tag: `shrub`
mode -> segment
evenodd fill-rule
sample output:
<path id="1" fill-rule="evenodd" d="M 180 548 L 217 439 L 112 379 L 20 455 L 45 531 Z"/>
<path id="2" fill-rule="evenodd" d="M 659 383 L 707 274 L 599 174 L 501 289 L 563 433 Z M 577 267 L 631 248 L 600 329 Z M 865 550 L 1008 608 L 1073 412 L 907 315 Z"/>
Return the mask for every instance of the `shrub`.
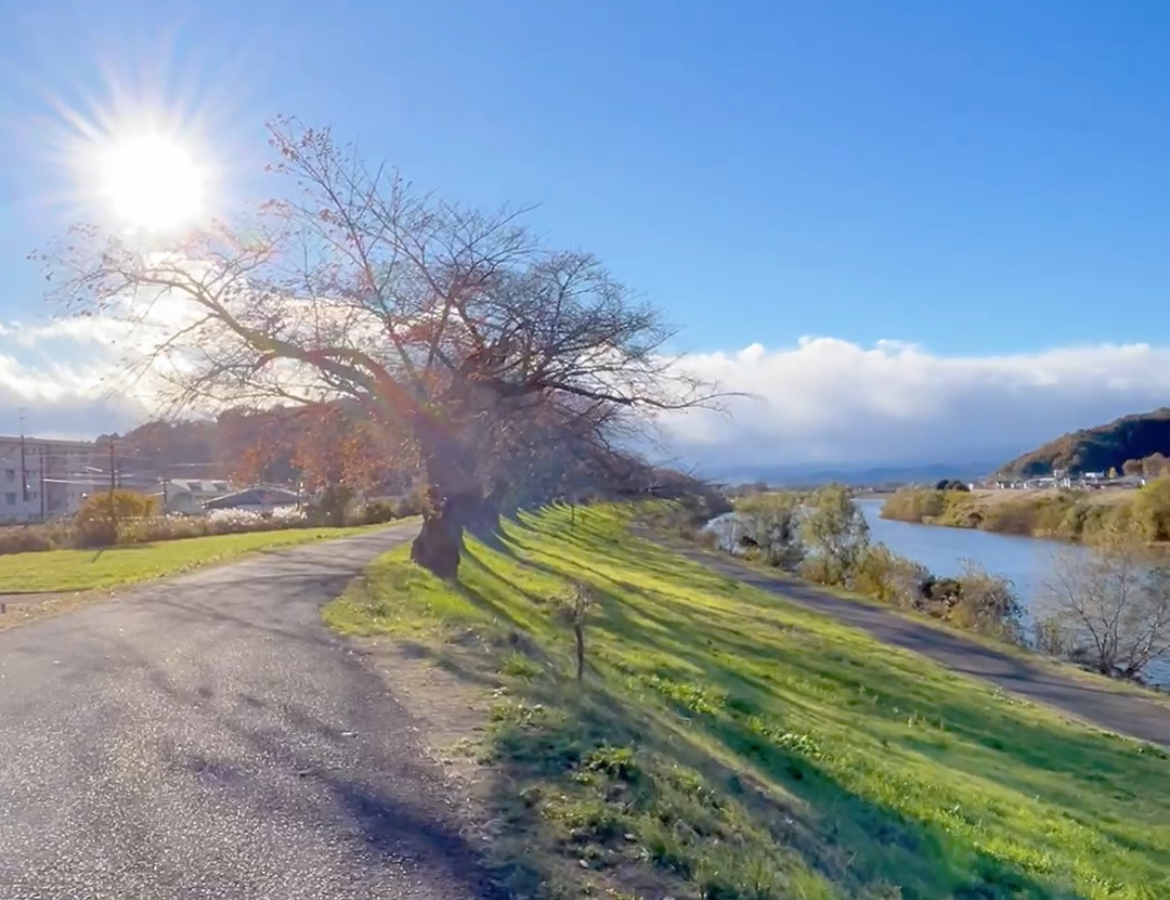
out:
<path id="1" fill-rule="evenodd" d="M 371 525 L 389 522 L 396 518 L 394 502 L 386 500 L 373 501 L 366 504 L 362 511 L 362 523 Z"/>
<path id="2" fill-rule="evenodd" d="M 800 537 L 809 554 L 802 564 L 802 572 L 814 580 L 828 584 L 846 583 L 869 548 L 869 528 L 862 512 L 843 485 L 828 485 L 817 490 L 805 500 L 800 518 Z"/>
<path id="3" fill-rule="evenodd" d="M 1009 579 L 989 572 L 981 566 L 969 560 L 964 562 L 964 571 L 958 580 L 958 596 L 950 611 L 949 619 L 960 626 L 1015 643 L 1023 643 L 1021 620 L 1023 611 Z"/>
<path id="4" fill-rule="evenodd" d="M 859 561 L 849 581 L 850 589 L 883 602 L 909 609 L 917 609 L 921 607 L 925 586 L 931 577 L 925 566 L 893 552 L 884 544 L 869 546 Z"/>
<path id="5" fill-rule="evenodd" d="M 1170 475 L 1164 475 L 1151 481 L 1138 491 L 1133 504 L 1134 523 L 1141 537 L 1149 541 L 1170 541 Z"/>
<path id="6" fill-rule="evenodd" d="M 393 509 L 394 518 L 402 518 L 423 515 L 429 506 L 429 502 L 425 486 L 419 485 L 411 489 L 407 494 L 395 501 Z"/>
<path id="7" fill-rule="evenodd" d="M 941 516 L 946 508 L 946 501 L 944 492 L 936 490 L 921 490 L 913 488 L 900 488 L 887 498 L 883 504 L 880 514 L 882 518 L 918 523 Z"/>
<path id="8" fill-rule="evenodd" d="M 776 567 L 789 567 L 800 563 L 804 556 L 804 550 L 801 542 L 798 513 L 802 497 L 798 494 L 780 491 L 752 495 L 737 502 L 734 506 L 736 527 L 733 537 L 740 547 L 754 550 L 762 561 Z"/>
<path id="9" fill-rule="evenodd" d="M 1065 553 L 1055 561 L 1041 598 L 1048 649 L 1110 676 L 1141 681 L 1150 665 L 1170 655 L 1170 572 L 1158 565 L 1160 561 L 1139 538 L 1126 531 L 1113 531 L 1081 553 Z"/>
<path id="10" fill-rule="evenodd" d="M 30 552 L 37 552 L 55 549 L 60 545 L 53 540 L 52 534 L 47 528 L 40 526 L 18 526 L 0 528 L 0 555 Z"/>
<path id="11" fill-rule="evenodd" d="M 157 511 L 158 505 L 154 498 L 138 492 L 123 490 L 97 492 L 86 497 L 74 517 L 75 523 L 79 524 L 94 520 L 103 520 L 117 522 L 129 519 L 142 518 L 154 515 Z"/>
<path id="12" fill-rule="evenodd" d="M 318 498 L 308 506 L 307 513 L 308 521 L 315 525 L 340 526 L 350 523 L 355 502 L 355 492 L 348 485 L 334 484 L 324 488 Z"/>

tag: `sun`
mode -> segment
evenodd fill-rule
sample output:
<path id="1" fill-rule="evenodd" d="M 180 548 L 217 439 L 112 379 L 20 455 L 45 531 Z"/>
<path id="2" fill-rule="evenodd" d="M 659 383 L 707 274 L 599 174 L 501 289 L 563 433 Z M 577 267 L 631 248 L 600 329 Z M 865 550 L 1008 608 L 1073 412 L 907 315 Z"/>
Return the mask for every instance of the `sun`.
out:
<path id="1" fill-rule="evenodd" d="M 110 212 L 129 227 L 157 232 L 170 231 L 192 224 L 203 214 L 206 199 L 207 175 L 194 156 L 180 141 L 162 134 L 142 134 L 111 142 L 103 148 L 98 175 L 98 189 Z"/>

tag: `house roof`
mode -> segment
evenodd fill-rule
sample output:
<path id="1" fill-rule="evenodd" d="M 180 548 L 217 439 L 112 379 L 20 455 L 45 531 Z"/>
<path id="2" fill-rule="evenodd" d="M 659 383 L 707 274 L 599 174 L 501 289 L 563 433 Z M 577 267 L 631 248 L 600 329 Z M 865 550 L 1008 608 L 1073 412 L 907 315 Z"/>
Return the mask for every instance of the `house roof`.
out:
<path id="1" fill-rule="evenodd" d="M 270 506 L 291 505 L 299 502 L 300 498 L 297 493 L 280 488 L 259 486 L 233 492 L 206 502 L 205 507 L 209 509 L 229 509 L 244 506 Z"/>
<path id="2" fill-rule="evenodd" d="M 192 493 L 218 495 L 223 495 L 231 492 L 231 486 L 227 481 L 221 480 L 189 479 L 178 478 L 180 479 L 169 479 L 167 483 L 168 487 L 181 491 L 186 491 Z"/>

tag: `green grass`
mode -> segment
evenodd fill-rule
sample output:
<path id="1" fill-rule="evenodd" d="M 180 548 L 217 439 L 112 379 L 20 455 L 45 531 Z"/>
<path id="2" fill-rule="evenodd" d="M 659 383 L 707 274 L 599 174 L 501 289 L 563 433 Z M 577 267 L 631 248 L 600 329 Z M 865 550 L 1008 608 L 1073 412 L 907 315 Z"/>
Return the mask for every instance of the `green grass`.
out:
<path id="1" fill-rule="evenodd" d="M 668 534 L 659 534 L 658 539 L 677 548 L 682 547 L 691 553 L 697 552 L 725 562 L 730 560 L 758 574 L 765 574 L 779 583 L 806 588 L 810 586 L 838 598 L 881 609 L 889 614 L 938 631 L 960 636 L 966 640 L 1048 671 L 1056 677 L 1084 682 L 1099 690 L 1136 697 L 1170 707 L 1170 694 L 1137 683 L 1115 679 L 1057 658 L 1045 655 L 1025 646 L 916 611 L 906 609 L 839 587 L 811 583 L 767 564 L 742 557 L 730 557 L 697 544 L 680 544 L 678 538 Z"/>
<path id="2" fill-rule="evenodd" d="M 366 581 L 326 609 L 326 620 L 345 633 L 395 635 L 433 644 L 453 670 L 504 682 L 480 753 L 492 769 L 499 833 L 493 844 L 496 859 L 515 887 L 530 896 L 580 897 L 589 881 L 596 897 L 609 887 L 624 897 L 704 897 L 713 900 L 821 900 L 1007 900 L 1153 900 L 1170 894 L 1170 753 L 1063 721 L 1059 715 L 965 678 L 761 591 L 734 582 L 627 532 L 629 510 L 603 507 L 577 512 L 575 528 L 565 510 L 551 510 L 507 525 L 499 541 L 469 544 L 458 583 L 441 582 L 410 564 L 404 548 L 378 560 Z M 577 580 L 589 585 L 597 602 L 586 630 L 589 670 L 582 686 L 571 679 L 572 634 L 549 614 L 549 599 Z"/>
<path id="3" fill-rule="evenodd" d="M 0 556 L 0 594 L 8 593 L 74 591 L 108 588 L 130 584 L 184 571 L 195 567 L 223 561 L 247 553 L 362 532 L 365 528 L 317 528 L 313 529 L 292 529 L 211 536 L 116 547 L 103 550 L 60 550 L 6 555 Z"/>

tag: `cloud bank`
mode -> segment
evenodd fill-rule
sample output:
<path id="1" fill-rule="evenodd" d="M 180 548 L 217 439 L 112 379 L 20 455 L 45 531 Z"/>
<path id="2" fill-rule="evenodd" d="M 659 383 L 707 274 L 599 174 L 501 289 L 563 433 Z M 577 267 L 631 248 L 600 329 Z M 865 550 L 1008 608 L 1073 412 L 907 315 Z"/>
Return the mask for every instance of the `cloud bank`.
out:
<path id="1" fill-rule="evenodd" d="M 884 340 L 868 347 L 830 338 L 804 338 L 794 346 L 774 348 L 753 345 L 739 351 L 698 354 L 686 358 L 686 367 L 732 391 L 753 395 L 728 401 L 728 415 L 693 413 L 666 418 L 669 451 L 708 470 L 785 465 L 856 465 L 995 461 L 1030 448 L 1067 431 L 1170 404 L 1170 347 L 1107 344 L 1061 348 L 1008 356 L 941 356 L 910 344 Z M 148 415 L 144 399 L 128 389 L 118 365 L 117 334 L 101 321 L 69 320 L 34 326 L 0 323 L 0 434 L 19 428 L 19 409 L 25 408 L 28 432 L 45 436 L 84 437 L 131 427 Z"/>
<path id="2" fill-rule="evenodd" d="M 1142 344 L 1068 347 L 1010 356 L 939 356 L 910 344 L 884 340 L 869 348 L 830 338 L 804 338 L 791 348 L 767 349 L 757 344 L 736 353 L 714 353 L 692 356 L 687 363 L 696 373 L 718 380 L 725 389 L 755 395 L 728 401 L 730 418 L 709 414 L 677 416 L 667 422 L 675 450 L 709 467 L 741 467 L 792 464 L 851 464 L 991 461 L 1027 450 L 1070 430 L 1100 424 L 1122 415 L 1170 404 L 1170 347 L 1158 348 Z"/>

